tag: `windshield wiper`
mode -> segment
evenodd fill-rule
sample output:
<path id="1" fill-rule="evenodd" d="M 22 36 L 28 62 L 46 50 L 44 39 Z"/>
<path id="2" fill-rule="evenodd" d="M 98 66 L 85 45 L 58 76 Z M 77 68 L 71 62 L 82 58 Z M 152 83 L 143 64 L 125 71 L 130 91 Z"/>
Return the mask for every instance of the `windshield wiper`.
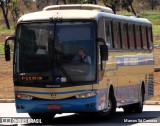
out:
<path id="1" fill-rule="evenodd" d="M 57 60 L 57 58 L 54 59 L 56 60 L 54 60 L 56 64 L 58 67 L 69 81 L 69 82 L 73 83 L 73 82 L 70 76 L 69 75 L 62 66 Z"/>

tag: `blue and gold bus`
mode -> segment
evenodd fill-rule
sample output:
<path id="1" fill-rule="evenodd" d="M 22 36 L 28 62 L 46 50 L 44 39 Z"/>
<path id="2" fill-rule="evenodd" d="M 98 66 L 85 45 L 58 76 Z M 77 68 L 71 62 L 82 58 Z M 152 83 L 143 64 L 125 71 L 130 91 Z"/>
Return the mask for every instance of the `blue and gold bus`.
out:
<path id="1" fill-rule="evenodd" d="M 143 109 L 143 102 L 153 96 L 153 67 L 154 63 L 153 52 L 153 47 L 152 26 L 149 20 L 140 18 L 117 15 L 113 14 L 111 9 L 95 5 L 86 5 L 63 5 L 49 6 L 43 9 L 43 11 L 27 14 L 21 17 L 18 21 L 16 29 L 15 36 L 9 36 L 5 42 L 5 55 L 6 61 L 10 61 L 10 47 L 9 42 L 10 40 L 14 41 L 13 71 L 13 75 L 15 95 L 15 100 L 16 108 L 18 113 L 28 113 L 33 118 L 40 118 L 44 120 L 51 120 L 57 113 L 89 113 L 109 117 L 113 116 L 117 107 L 123 108 L 125 113 L 141 113 Z"/>

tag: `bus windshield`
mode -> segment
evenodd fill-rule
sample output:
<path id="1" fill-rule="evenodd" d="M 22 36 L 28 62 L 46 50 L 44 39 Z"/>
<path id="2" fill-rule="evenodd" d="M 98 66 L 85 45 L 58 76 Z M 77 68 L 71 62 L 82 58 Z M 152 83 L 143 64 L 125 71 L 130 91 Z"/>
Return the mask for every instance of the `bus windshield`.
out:
<path id="1" fill-rule="evenodd" d="M 57 83 L 73 83 L 91 81 L 95 81 L 96 78 L 95 74 L 96 68 L 96 61 L 95 30 L 95 26 L 93 22 L 53 22 L 51 23 L 31 23 L 19 24 L 17 28 L 16 37 L 15 60 L 16 65 L 15 70 L 16 75 L 21 76 L 29 76 L 29 78 L 23 80 L 30 81 L 37 81 L 36 78 L 32 79 L 33 77 L 40 76 L 45 78 L 40 78 L 46 81 Z"/>

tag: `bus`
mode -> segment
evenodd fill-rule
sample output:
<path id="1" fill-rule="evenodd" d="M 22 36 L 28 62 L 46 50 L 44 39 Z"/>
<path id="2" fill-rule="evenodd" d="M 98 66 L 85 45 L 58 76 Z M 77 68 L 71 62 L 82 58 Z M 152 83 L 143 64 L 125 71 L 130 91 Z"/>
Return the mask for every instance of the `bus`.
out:
<path id="1" fill-rule="evenodd" d="M 31 13 L 24 15 L 18 20 L 16 28 L 15 35 L 7 37 L 5 43 L 5 57 L 6 61 L 10 61 L 10 41 L 14 42 L 13 65 L 13 76 L 15 96 L 15 102 L 17 113 L 28 113 L 32 119 L 52 120 L 56 114 L 65 113 L 83 113 L 108 117 L 112 117 L 116 111 L 116 108 L 123 108 L 125 113 L 142 113 L 143 109 L 143 104 L 145 100 L 150 99 L 153 95 L 153 90 L 154 86 L 153 81 L 154 67 L 152 26 L 151 22 L 147 19 L 125 16 L 114 14 L 110 8 L 87 4 L 75 5 L 56 5 L 45 7 L 42 11 Z"/>

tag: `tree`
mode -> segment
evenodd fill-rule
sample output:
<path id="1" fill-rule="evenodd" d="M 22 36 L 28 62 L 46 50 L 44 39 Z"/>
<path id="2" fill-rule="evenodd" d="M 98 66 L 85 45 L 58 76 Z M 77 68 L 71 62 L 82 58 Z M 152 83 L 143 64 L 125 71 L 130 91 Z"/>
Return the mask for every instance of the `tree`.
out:
<path id="1" fill-rule="evenodd" d="M 123 8 L 127 10 L 127 11 L 131 12 L 136 16 L 137 15 L 133 7 L 133 1 L 135 0 L 123 0 L 121 1 L 122 7 Z"/>
<path id="2" fill-rule="evenodd" d="M 33 3 L 29 0 L 23 0 L 23 4 L 28 8 L 30 8 L 32 4 Z M 34 3 L 34 0 L 33 1 Z"/>
<path id="3" fill-rule="evenodd" d="M 8 3 L 11 1 L 7 0 L 0 0 L 0 6 L 2 10 L 3 15 L 4 17 L 7 28 L 10 29 L 10 26 L 8 18 L 8 11 L 9 13 Z"/>
<path id="4" fill-rule="evenodd" d="M 64 4 L 83 4 L 88 3 L 93 4 L 97 4 L 97 1 L 99 0 L 57 0 L 57 4 L 63 3 Z"/>
<path id="5" fill-rule="evenodd" d="M 158 0 L 146 0 L 148 1 L 150 5 L 152 10 L 154 10 L 156 6 L 160 4 L 160 1 Z"/>
<path id="6" fill-rule="evenodd" d="M 85 4 L 86 3 L 93 4 L 97 4 L 98 2 L 98 0 L 81 0 L 81 3 Z"/>
<path id="7" fill-rule="evenodd" d="M 76 4 L 80 3 L 80 0 L 65 0 L 67 4 Z"/>
<path id="8" fill-rule="evenodd" d="M 40 10 L 49 5 L 54 5 L 69 4 L 84 4 L 88 3 L 93 4 L 97 4 L 98 0 L 34 0 L 34 2 L 35 2 L 38 9 Z M 28 4 L 28 2 L 29 1 L 25 0 L 25 3 Z"/>
<path id="9" fill-rule="evenodd" d="M 110 7 L 113 11 L 116 15 L 116 11 L 119 6 L 121 2 L 121 0 L 103 0 L 103 2 L 106 7 Z"/>
<path id="10" fill-rule="evenodd" d="M 132 12 L 135 16 L 136 14 L 136 12 L 133 7 L 133 1 L 135 0 L 103 0 L 104 5 L 111 8 L 116 15 L 117 8 L 118 9 L 120 7 L 124 8 L 125 9 L 130 12 Z"/>
<path id="11" fill-rule="evenodd" d="M 10 0 L 10 2 L 8 4 L 8 8 L 10 11 L 12 15 L 14 23 L 15 22 L 18 20 L 20 14 L 20 10 L 19 6 L 21 6 L 17 3 L 19 3 L 19 0 Z"/>

